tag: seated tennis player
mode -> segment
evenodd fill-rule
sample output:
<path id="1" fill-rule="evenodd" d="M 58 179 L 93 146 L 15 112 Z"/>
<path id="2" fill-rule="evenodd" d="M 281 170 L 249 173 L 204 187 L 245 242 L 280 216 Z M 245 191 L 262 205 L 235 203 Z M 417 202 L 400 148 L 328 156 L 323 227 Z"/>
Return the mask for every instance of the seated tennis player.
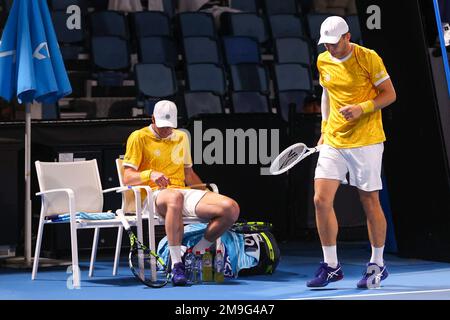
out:
<path id="1" fill-rule="evenodd" d="M 172 265 L 172 281 L 174 285 L 185 285 L 187 281 L 182 256 L 181 246 L 183 237 L 183 216 L 196 216 L 202 219 L 210 221 L 203 237 L 193 248 L 194 252 L 198 251 L 202 252 L 227 230 L 231 227 L 238 218 L 240 209 L 236 201 L 225 196 L 204 190 L 190 189 L 188 185 L 201 184 L 201 180 L 193 170 L 188 137 L 183 131 L 177 130 L 177 107 L 173 102 L 164 100 L 156 103 L 151 124 L 147 127 L 134 131 L 128 138 L 124 163 L 124 184 L 129 185 L 149 185 L 153 191 L 154 212 L 165 218 L 165 230 L 167 235 Z"/>

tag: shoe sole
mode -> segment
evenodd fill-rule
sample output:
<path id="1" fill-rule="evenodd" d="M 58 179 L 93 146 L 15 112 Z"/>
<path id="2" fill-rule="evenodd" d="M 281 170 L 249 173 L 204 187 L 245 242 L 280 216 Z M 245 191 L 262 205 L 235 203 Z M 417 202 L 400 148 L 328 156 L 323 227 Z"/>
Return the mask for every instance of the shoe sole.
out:
<path id="1" fill-rule="evenodd" d="M 326 284 L 322 285 L 318 285 L 312 286 L 307 284 L 307 287 L 314 288 L 318 288 L 325 287 L 330 283 L 339 281 L 343 279 L 345 277 L 343 276 L 335 279 L 329 280 Z"/>

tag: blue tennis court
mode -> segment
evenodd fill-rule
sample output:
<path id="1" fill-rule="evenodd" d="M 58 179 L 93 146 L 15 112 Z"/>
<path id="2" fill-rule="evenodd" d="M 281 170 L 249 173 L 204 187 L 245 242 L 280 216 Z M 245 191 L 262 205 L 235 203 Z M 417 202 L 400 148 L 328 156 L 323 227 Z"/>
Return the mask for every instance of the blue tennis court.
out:
<path id="1" fill-rule="evenodd" d="M 271 276 L 248 276 L 226 281 L 223 285 L 209 284 L 195 285 L 188 287 L 174 287 L 170 284 L 161 289 L 147 288 L 136 281 L 128 268 L 126 260 L 123 253 L 118 276 L 112 276 L 112 259 L 101 258 L 96 264 L 95 272 L 93 278 L 88 278 L 88 261 L 84 258 L 82 264 L 81 289 L 72 290 L 67 287 L 70 274 L 66 273 L 66 268 L 57 267 L 41 268 L 35 281 L 31 281 L 31 270 L 0 269 L 0 299 L 41 300 L 199 300 L 292 300 L 321 299 L 408 300 L 450 300 L 450 263 L 443 263 L 399 258 L 394 255 L 387 254 L 386 259 L 390 274 L 379 289 L 365 290 L 356 289 L 356 284 L 365 268 L 365 262 L 371 252 L 365 243 L 345 243 L 340 246 L 341 261 L 345 276 L 344 280 L 331 284 L 325 288 L 310 290 L 305 284 L 313 274 L 321 258 L 320 246 L 315 244 L 291 243 L 280 243 L 282 259 L 276 272 Z"/>

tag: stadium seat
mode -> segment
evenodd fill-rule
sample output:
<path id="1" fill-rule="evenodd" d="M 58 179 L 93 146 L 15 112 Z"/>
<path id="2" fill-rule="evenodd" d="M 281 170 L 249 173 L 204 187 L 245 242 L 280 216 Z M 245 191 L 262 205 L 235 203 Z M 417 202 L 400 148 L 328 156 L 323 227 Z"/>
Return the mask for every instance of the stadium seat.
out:
<path id="1" fill-rule="evenodd" d="M 298 63 L 305 64 L 311 67 L 312 63 L 312 57 L 310 45 L 309 41 L 303 38 L 281 38 L 274 40 L 274 58 L 277 63 Z"/>
<path id="2" fill-rule="evenodd" d="M 65 11 L 53 11 L 51 13 L 52 19 L 60 48 L 64 60 L 77 60 L 79 54 L 85 51 L 84 41 L 85 41 L 85 23 L 83 15 L 81 18 L 81 29 L 70 29 L 66 27 L 67 20 L 69 16 Z"/>
<path id="3" fill-rule="evenodd" d="M 242 11 L 243 12 L 258 13 L 259 9 L 258 2 L 258 0 L 230 0 L 229 2 L 231 8 Z"/>
<path id="4" fill-rule="evenodd" d="M 226 80 L 224 72 L 222 67 L 217 65 L 211 64 L 194 64 L 190 65 L 187 65 L 186 69 L 187 69 L 186 83 L 189 91 L 208 91 L 223 96 L 226 94 Z"/>
<path id="5" fill-rule="evenodd" d="M 306 98 L 310 96 L 311 93 L 307 91 L 283 91 L 277 93 L 277 108 L 280 115 L 283 120 L 287 122 L 289 119 L 289 106 L 291 103 L 295 104 L 295 113 L 303 113 L 303 106 L 304 108 Z"/>
<path id="6" fill-rule="evenodd" d="M 228 65 L 246 63 L 261 63 L 261 56 L 259 44 L 257 40 L 253 38 L 249 37 L 233 36 L 224 36 L 222 38 L 225 60 Z"/>
<path id="7" fill-rule="evenodd" d="M 240 64 L 238 65 L 230 65 L 231 82 L 232 90 L 235 91 L 253 91 L 260 92 L 265 94 L 269 94 L 269 82 L 267 72 L 264 66 L 256 64 Z"/>
<path id="8" fill-rule="evenodd" d="M 311 39 L 316 45 L 318 41 L 319 41 L 321 24 L 322 24 L 324 20 L 330 16 L 329 14 L 328 14 L 309 13 L 306 17 L 306 18 L 308 29 L 309 34 Z"/>
<path id="9" fill-rule="evenodd" d="M 167 37 L 163 37 L 153 36 L 139 39 L 138 46 L 138 58 L 141 63 L 163 63 L 175 67 L 178 61 L 178 57 L 176 45 L 174 39 Z"/>
<path id="10" fill-rule="evenodd" d="M 217 35 L 212 14 L 207 13 L 203 12 L 184 12 L 179 14 L 178 13 L 179 28 L 181 37 L 199 36 L 203 36 L 216 38 Z"/>
<path id="11" fill-rule="evenodd" d="M 273 38 L 294 37 L 304 37 L 305 35 L 304 28 L 301 19 L 298 15 L 288 14 L 280 14 L 274 15 L 269 17 L 270 26 L 272 35 Z"/>
<path id="12" fill-rule="evenodd" d="M 218 95 L 211 92 L 184 92 L 184 103 L 187 117 L 190 118 L 202 114 L 211 114 L 224 113 L 222 98 Z"/>
<path id="13" fill-rule="evenodd" d="M 220 52 L 217 41 L 213 38 L 207 37 L 183 37 L 183 43 L 184 59 L 186 64 L 205 63 L 222 64 L 222 60 Z"/>
<path id="14" fill-rule="evenodd" d="M 91 29 L 92 36 L 113 36 L 128 40 L 129 38 L 128 22 L 124 14 L 117 11 L 103 11 L 99 12 L 95 12 L 90 15 L 90 19 Z"/>
<path id="15" fill-rule="evenodd" d="M 172 99 L 177 94 L 178 88 L 174 69 L 170 66 L 162 64 L 136 64 L 135 68 L 136 86 L 138 90 L 138 100 L 144 99 L 146 112 L 150 115 L 153 114 L 154 103 L 162 99 Z"/>
<path id="16" fill-rule="evenodd" d="M 269 39 L 269 36 L 265 22 L 263 18 L 254 13 L 223 13 L 221 16 L 221 21 L 225 34 L 226 35 L 241 36 L 252 37 L 256 39 L 261 46 L 266 46 Z"/>
<path id="17" fill-rule="evenodd" d="M 154 36 L 171 36 L 172 32 L 169 18 L 164 12 L 158 11 L 144 11 L 142 12 L 136 12 L 130 14 L 130 18 L 133 31 L 133 36 L 137 39 Z"/>
<path id="18" fill-rule="evenodd" d="M 175 15 L 176 11 L 177 1 L 175 0 L 162 0 L 164 13 L 170 17 L 171 18 L 173 18 Z"/>
<path id="19" fill-rule="evenodd" d="M 271 110 L 267 95 L 263 94 L 259 92 L 232 92 L 231 95 L 232 109 L 233 113 L 266 113 L 271 112 Z"/>
<path id="20" fill-rule="evenodd" d="M 350 15 L 345 17 L 345 19 L 348 23 L 351 35 L 351 42 L 357 43 L 358 44 L 362 44 L 362 37 L 361 30 L 359 22 L 359 19 L 357 15 Z"/>
<path id="21" fill-rule="evenodd" d="M 80 8 L 82 13 L 85 14 L 87 13 L 88 3 L 89 0 L 51 0 L 50 3 L 50 7 L 52 11 L 62 11 L 66 12 L 67 8 L 72 5 L 76 5 Z"/>
<path id="22" fill-rule="evenodd" d="M 262 0 L 263 6 L 265 12 L 268 16 L 278 14 L 297 14 L 298 12 L 297 0 Z"/>

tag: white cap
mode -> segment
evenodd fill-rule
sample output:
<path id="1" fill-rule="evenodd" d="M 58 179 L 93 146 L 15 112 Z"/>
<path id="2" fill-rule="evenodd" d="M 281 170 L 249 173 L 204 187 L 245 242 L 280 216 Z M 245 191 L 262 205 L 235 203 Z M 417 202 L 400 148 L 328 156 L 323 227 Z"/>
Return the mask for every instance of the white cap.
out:
<path id="1" fill-rule="evenodd" d="M 177 128 L 177 109 L 176 105 L 172 102 L 167 100 L 163 100 L 156 103 L 154 108 L 153 115 L 155 119 L 155 123 L 158 128 L 164 127 L 168 127 Z"/>
<path id="2" fill-rule="evenodd" d="M 336 44 L 340 40 L 341 36 L 349 32 L 349 28 L 347 23 L 342 17 L 336 16 L 331 16 L 326 19 L 321 25 L 320 34 L 321 36 L 318 44 L 324 44 L 322 43 L 332 44 Z"/>

